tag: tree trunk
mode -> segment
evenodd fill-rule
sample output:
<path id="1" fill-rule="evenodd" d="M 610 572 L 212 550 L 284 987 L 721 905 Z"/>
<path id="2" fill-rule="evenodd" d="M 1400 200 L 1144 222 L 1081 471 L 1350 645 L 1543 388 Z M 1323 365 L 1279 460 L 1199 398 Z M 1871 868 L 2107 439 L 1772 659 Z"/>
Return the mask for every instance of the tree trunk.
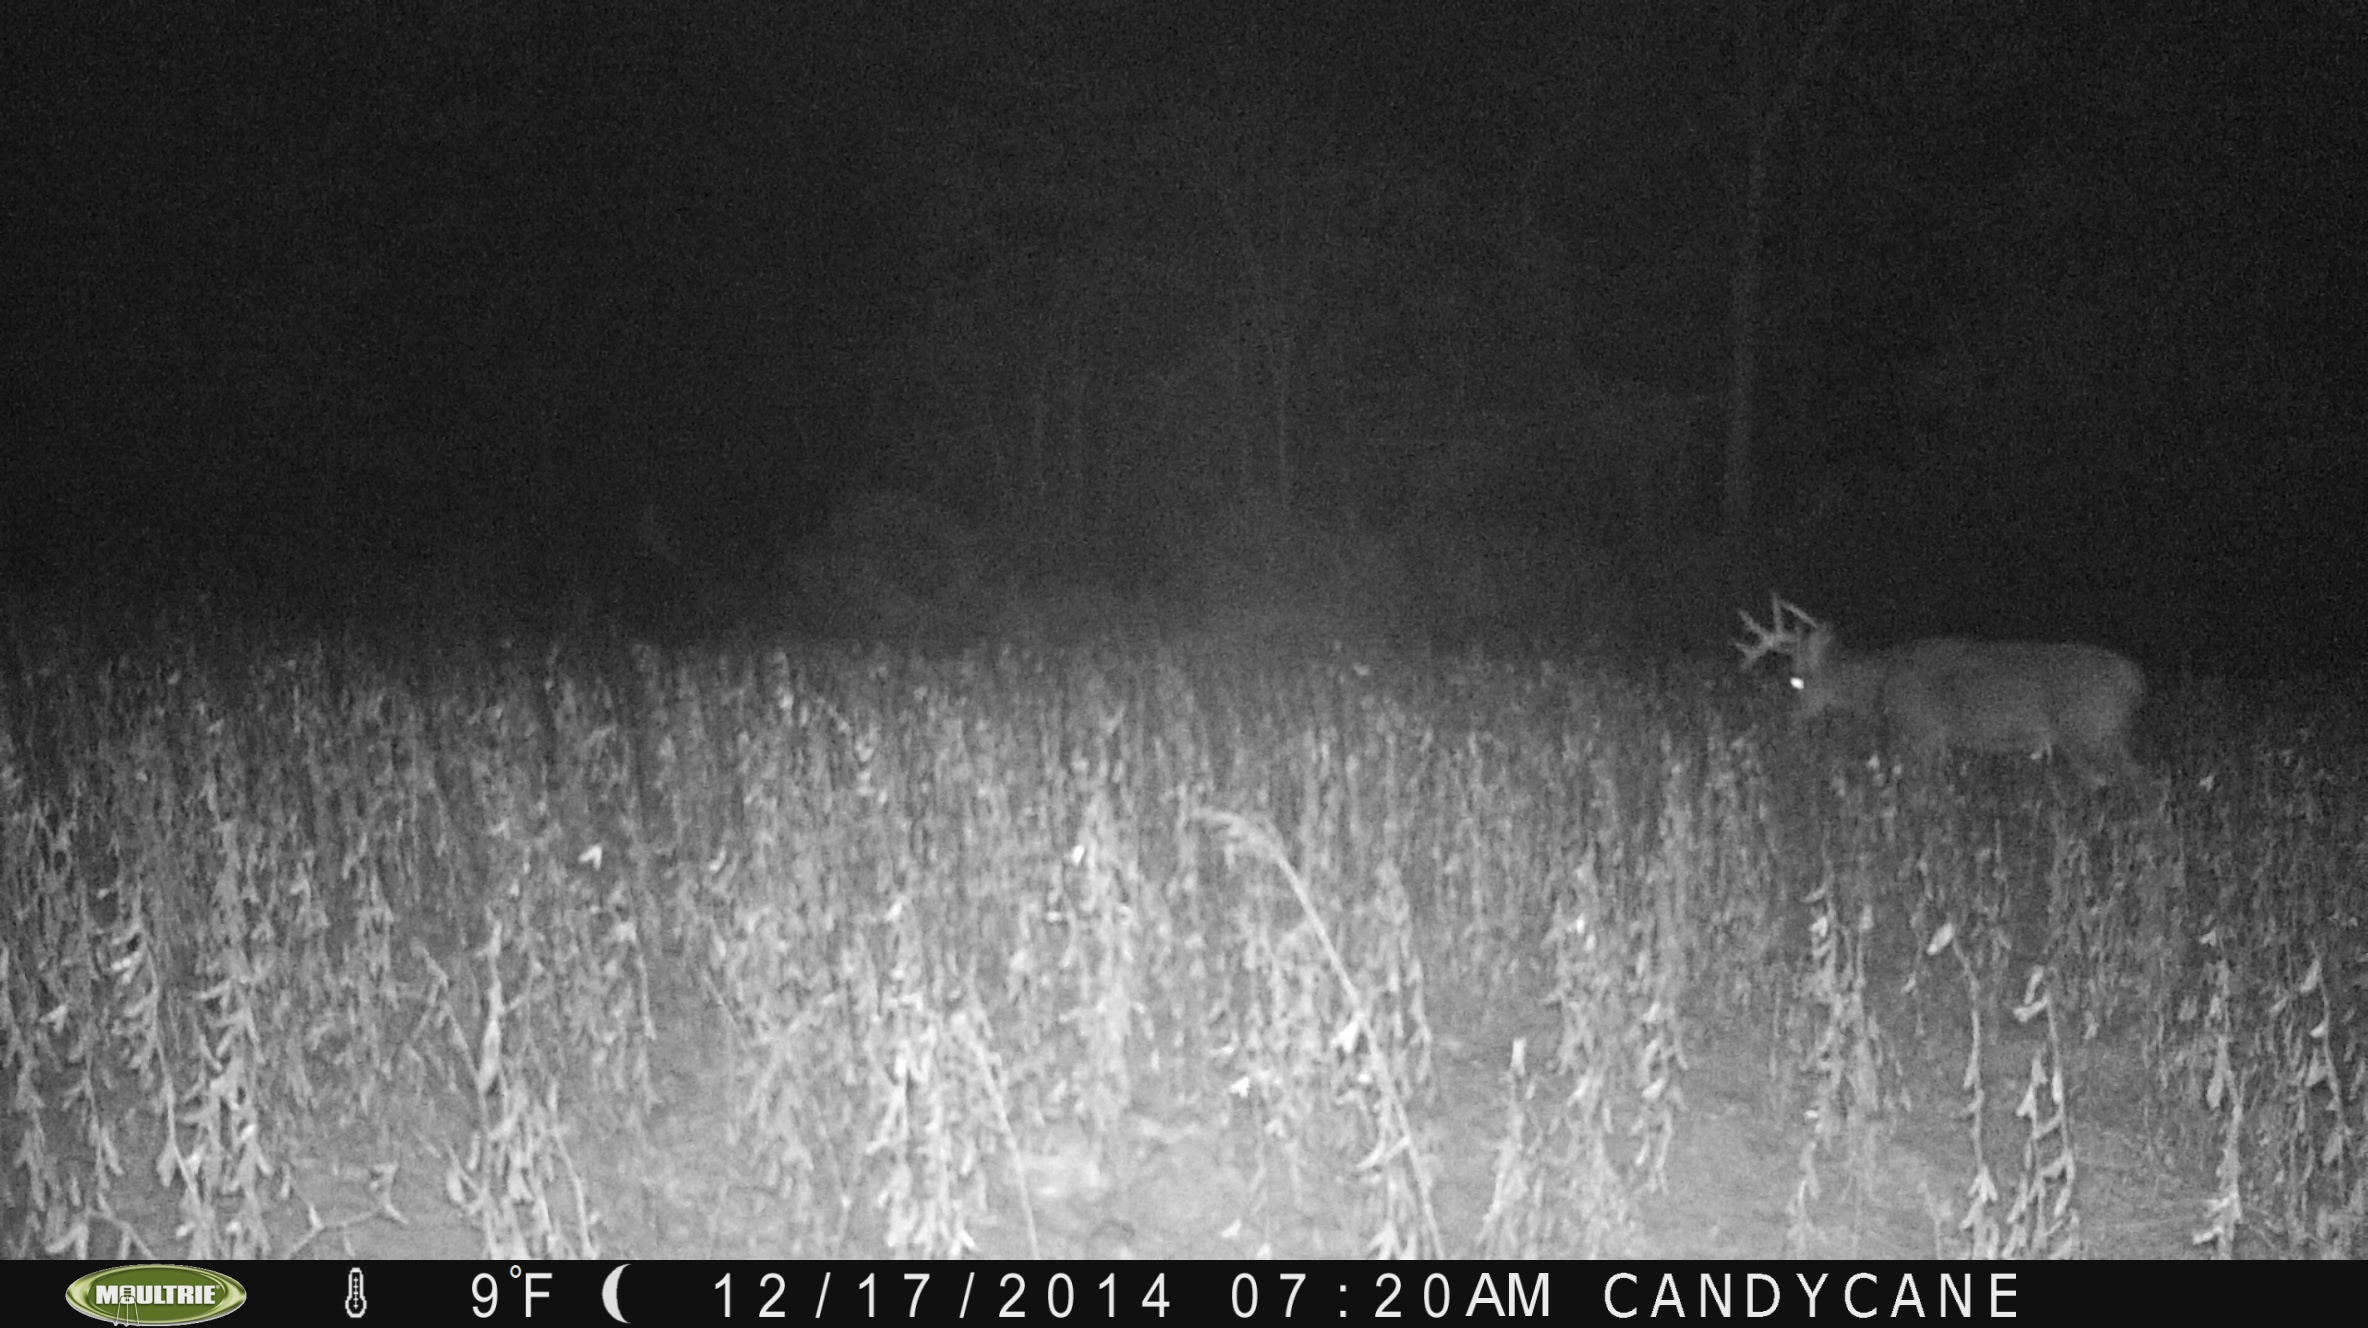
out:
<path id="1" fill-rule="evenodd" d="M 1816 54 L 1847 13 L 1848 5 L 1837 5 L 1803 45 L 1790 78 L 1773 103 L 1767 103 L 1758 52 L 1763 0 L 1741 0 L 1744 12 L 1743 51 L 1750 64 L 1746 102 L 1747 169 L 1730 295 L 1731 376 L 1728 430 L 1722 479 L 1722 523 L 1729 538 L 1742 537 L 1754 516 L 1756 480 L 1755 417 L 1761 365 L 1760 327 L 1764 280 L 1763 252 L 1771 155 L 1776 133 L 1800 96 Z"/>

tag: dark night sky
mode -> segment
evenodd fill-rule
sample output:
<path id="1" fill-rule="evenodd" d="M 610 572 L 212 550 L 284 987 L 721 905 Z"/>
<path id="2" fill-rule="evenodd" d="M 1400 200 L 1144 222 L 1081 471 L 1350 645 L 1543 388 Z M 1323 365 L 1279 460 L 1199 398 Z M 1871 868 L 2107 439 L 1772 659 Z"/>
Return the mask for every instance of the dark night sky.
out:
<path id="1" fill-rule="evenodd" d="M 1287 415 L 1300 491 L 1338 493 L 1370 525 L 1526 494 L 1542 513 L 1639 567 L 1700 544 L 1714 516 L 1746 105 L 1787 83 L 1827 7 L 1768 0 L 1748 41 L 1742 2 L 1471 5 L 420 6 L 332 20 L 304 6 L 46 6 L 10 43 L 16 398 L 0 500 L 9 575 L 23 583 L 217 580 L 327 600 L 468 538 L 534 542 L 546 559 L 600 562 L 643 505 L 660 507 L 709 566 L 769 566 L 848 491 L 923 490 L 986 528 L 1063 514 L 1109 566 L 1157 561 L 1126 533 L 1185 525 L 1251 478 L 1238 468 Z M 1788 583 L 1901 629 L 1936 627 L 1962 605 L 1980 628 L 2095 631 L 2148 653 L 2349 662 L 2362 642 L 2363 242 L 2368 226 L 2368 11 L 2333 0 L 2137 7 L 2040 1 L 1853 7 L 1814 56 L 1771 152 L 1754 549 Z M 1635 472 L 1567 423 L 1608 399 L 1694 402 L 1697 444 L 1647 521 L 1590 534 Z M 1471 461 L 1506 419 L 1531 441 L 1513 462 Z M 1032 447 L 1076 458 L 1075 472 L 1031 472 Z"/>

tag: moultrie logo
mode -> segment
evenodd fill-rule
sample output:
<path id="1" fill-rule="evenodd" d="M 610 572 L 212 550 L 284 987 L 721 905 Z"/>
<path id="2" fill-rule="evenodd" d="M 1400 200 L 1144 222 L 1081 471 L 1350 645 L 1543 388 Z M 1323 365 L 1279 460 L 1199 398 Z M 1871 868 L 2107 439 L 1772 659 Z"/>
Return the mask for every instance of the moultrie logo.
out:
<path id="1" fill-rule="evenodd" d="M 244 1305 L 248 1295 L 239 1281 L 212 1270 L 184 1265 L 144 1264 L 108 1268 L 79 1277 L 68 1286 L 66 1298 L 70 1306 L 86 1315 L 112 1323 L 189 1325 L 222 1318 Z"/>

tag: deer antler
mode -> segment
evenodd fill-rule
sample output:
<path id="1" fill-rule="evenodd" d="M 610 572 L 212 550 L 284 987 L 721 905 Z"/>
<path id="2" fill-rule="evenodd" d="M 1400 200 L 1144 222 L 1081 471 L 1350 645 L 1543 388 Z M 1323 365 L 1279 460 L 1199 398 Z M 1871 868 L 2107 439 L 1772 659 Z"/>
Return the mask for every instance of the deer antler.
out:
<path id="1" fill-rule="evenodd" d="M 1784 616 L 1789 614 L 1793 620 L 1793 627 L 1789 630 L 1798 638 L 1825 629 L 1825 625 L 1798 607 L 1771 594 L 1777 620 L 1781 626 Z"/>
<path id="2" fill-rule="evenodd" d="M 1734 646 L 1744 657 L 1741 668 L 1747 671 L 1772 652 L 1796 656 L 1809 634 L 1822 630 L 1822 624 L 1797 607 L 1771 593 L 1772 625 L 1764 628 L 1746 613 L 1739 610 L 1739 616 L 1754 640 L 1733 642 Z"/>
<path id="3" fill-rule="evenodd" d="M 1743 656 L 1742 671 L 1748 671 L 1770 653 L 1789 653 L 1798 646 L 1798 638 L 1784 628 L 1783 602 L 1771 595 L 1772 603 L 1775 607 L 1772 617 L 1773 626 L 1762 627 L 1747 612 L 1738 610 L 1738 615 L 1753 639 L 1748 641 L 1739 640 L 1732 643 Z"/>

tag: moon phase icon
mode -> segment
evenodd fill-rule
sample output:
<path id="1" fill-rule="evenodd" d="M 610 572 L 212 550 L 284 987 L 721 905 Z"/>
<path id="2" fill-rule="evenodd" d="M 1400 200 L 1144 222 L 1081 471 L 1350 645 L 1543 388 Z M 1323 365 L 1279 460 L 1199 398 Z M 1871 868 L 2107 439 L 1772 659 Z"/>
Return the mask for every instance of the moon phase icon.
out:
<path id="1" fill-rule="evenodd" d="M 604 1307 L 608 1315 L 620 1325 L 628 1322 L 620 1310 L 618 1297 L 622 1273 L 630 1265 L 622 1262 L 610 1272 L 604 1281 L 601 1296 Z"/>

